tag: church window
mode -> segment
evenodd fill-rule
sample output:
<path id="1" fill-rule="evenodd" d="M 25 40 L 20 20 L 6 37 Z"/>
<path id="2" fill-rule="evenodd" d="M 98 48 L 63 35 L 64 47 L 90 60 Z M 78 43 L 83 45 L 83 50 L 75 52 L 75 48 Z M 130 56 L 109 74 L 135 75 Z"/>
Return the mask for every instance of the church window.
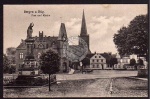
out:
<path id="1" fill-rule="evenodd" d="M 98 58 L 97 61 L 98 62 L 99 62 Z"/>
<path id="2" fill-rule="evenodd" d="M 101 58 L 101 56 L 98 57 Z"/>
<path id="3" fill-rule="evenodd" d="M 97 58 L 97 56 L 94 57 Z"/>
<path id="4" fill-rule="evenodd" d="M 19 56 L 20 59 L 23 59 L 23 53 L 20 53 Z"/>

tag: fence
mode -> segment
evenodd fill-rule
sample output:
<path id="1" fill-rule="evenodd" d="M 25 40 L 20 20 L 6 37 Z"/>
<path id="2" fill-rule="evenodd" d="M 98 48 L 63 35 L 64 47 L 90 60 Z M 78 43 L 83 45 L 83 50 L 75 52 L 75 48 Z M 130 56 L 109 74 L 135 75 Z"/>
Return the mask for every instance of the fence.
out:
<path id="1" fill-rule="evenodd" d="M 9 76 L 4 76 L 3 79 L 3 85 L 5 85 L 14 81 L 17 77 L 16 75 L 13 75 Z"/>

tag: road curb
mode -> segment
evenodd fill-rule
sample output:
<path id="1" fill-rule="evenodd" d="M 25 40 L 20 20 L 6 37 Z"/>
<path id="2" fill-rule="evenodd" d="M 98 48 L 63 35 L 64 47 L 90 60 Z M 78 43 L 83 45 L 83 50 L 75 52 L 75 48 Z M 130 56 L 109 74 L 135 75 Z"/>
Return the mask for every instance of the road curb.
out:
<path id="1" fill-rule="evenodd" d="M 144 78 L 132 77 L 127 77 L 129 78 L 141 80 L 148 81 L 148 79 Z"/>

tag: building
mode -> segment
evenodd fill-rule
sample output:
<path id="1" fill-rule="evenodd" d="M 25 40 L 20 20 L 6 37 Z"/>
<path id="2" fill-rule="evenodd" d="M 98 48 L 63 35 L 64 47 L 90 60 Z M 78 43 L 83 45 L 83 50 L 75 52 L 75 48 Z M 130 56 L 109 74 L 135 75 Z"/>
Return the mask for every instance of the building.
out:
<path id="1" fill-rule="evenodd" d="M 145 66 L 146 62 L 146 60 L 144 56 L 139 56 L 135 54 L 127 55 L 123 55 L 125 56 L 119 57 L 121 56 L 117 54 L 116 57 L 118 61 L 118 63 L 115 67 L 115 69 L 135 69 L 135 66 L 130 66 L 130 61 L 131 59 L 135 59 L 137 65 L 139 59 L 142 59 L 145 67 L 142 68 L 146 68 L 146 64 Z"/>
<path id="2" fill-rule="evenodd" d="M 69 71 L 69 68 L 70 62 L 63 53 L 63 45 L 66 44 L 67 46 L 68 42 L 66 40 L 68 39 L 65 25 L 64 23 L 61 23 L 60 28 L 58 35 L 59 36 L 44 36 L 44 32 L 39 32 L 39 36 L 31 37 L 34 39 L 33 54 L 37 62 L 37 65 L 39 65 L 39 62 L 40 56 L 44 51 L 48 49 L 52 49 L 58 52 L 61 57 L 60 64 L 60 71 L 67 72 Z M 15 56 L 17 68 L 16 71 L 18 71 L 19 65 L 20 67 L 23 63 L 25 59 L 25 56 L 27 52 L 26 44 L 25 40 L 22 40 L 21 42 L 16 49 L 16 54 Z M 87 32 L 86 22 L 85 19 L 84 11 L 83 9 L 83 14 L 82 18 L 81 29 L 80 35 L 79 37 L 81 38 L 87 43 L 88 47 L 88 53 L 91 53 L 89 46 L 89 34 Z M 80 42 L 79 45 L 81 45 Z M 78 46 L 77 44 L 76 46 Z"/>
<path id="3" fill-rule="evenodd" d="M 95 69 L 105 69 L 107 65 L 106 64 L 106 59 L 99 53 L 95 53 L 90 59 L 90 68 Z"/>
<path id="4" fill-rule="evenodd" d="M 106 69 L 111 69 L 113 68 L 109 66 L 111 65 L 107 64 L 108 60 L 109 62 L 111 57 L 110 53 L 95 53 L 97 52 L 89 54 L 85 57 L 88 58 L 90 62 L 89 61 L 89 66 L 86 66 L 86 68 L 93 69 L 103 69 L 101 70 Z"/>

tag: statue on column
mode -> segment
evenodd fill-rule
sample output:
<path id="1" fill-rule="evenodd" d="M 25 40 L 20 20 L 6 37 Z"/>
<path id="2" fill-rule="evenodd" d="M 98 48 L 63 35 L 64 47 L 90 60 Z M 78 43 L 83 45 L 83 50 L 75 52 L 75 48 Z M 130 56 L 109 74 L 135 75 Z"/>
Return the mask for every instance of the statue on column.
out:
<path id="1" fill-rule="evenodd" d="M 27 30 L 27 39 L 31 38 L 32 36 L 33 29 L 31 28 L 34 26 L 33 22 L 31 23 L 30 24 Z"/>

